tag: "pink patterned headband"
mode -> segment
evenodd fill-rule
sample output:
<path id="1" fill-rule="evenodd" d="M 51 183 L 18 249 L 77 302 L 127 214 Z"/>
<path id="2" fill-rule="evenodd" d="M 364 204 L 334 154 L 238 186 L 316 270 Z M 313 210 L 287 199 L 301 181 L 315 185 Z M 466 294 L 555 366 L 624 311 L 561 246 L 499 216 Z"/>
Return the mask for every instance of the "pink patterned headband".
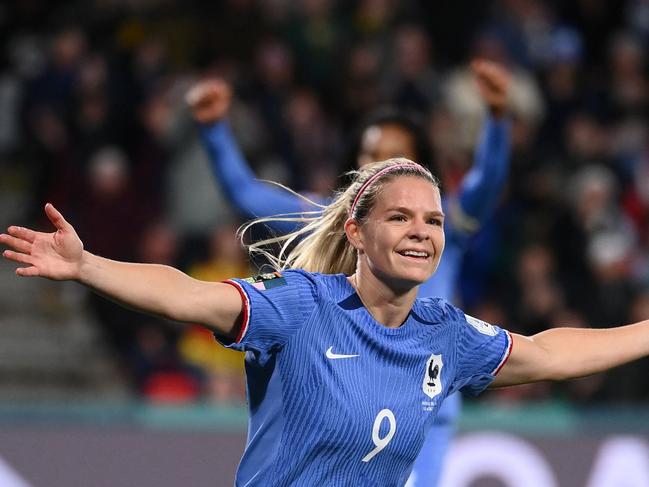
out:
<path id="1" fill-rule="evenodd" d="M 358 202 L 365 191 L 371 185 L 378 179 L 384 175 L 397 170 L 407 168 L 411 168 L 423 174 L 427 175 L 427 171 L 421 166 L 415 163 L 404 163 L 400 164 L 389 166 L 379 171 L 365 181 L 358 191 L 354 199 L 350 209 L 349 216 L 353 216 Z"/>

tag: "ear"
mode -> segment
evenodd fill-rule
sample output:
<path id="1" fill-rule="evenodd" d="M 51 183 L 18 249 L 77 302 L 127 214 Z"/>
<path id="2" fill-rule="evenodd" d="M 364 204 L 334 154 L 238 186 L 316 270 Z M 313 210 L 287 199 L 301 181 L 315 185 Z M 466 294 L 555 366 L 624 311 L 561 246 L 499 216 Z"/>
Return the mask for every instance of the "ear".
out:
<path id="1" fill-rule="evenodd" d="M 347 238 L 350 243 L 357 251 L 361 252 L 364 249 L 362 236 L 359 225 L 355 219 L 350 217 L 346 221 L 344 227 Z"/>

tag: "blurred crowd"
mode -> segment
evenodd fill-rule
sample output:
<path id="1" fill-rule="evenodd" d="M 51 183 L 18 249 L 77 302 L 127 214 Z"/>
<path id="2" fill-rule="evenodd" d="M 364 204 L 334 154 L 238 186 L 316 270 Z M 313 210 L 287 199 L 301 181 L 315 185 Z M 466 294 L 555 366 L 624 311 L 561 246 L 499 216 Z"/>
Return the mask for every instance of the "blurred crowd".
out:
<path id="1" fill-rule="evenodd" d="M 172 264 L 199 278 L 217 280 L 254 273 L 234 236 L 240 217 L 225 203 L 211 174 L 183 97 L 195 80 L 221 75 L 233 84 L 236 98 L 229 119 L 248 160 L 261 178 L 279 181 L 299 191 L 328 192 L 339 184 L 338 174 L 350 167 L 358 127 L 369 111 L 389 103 L 411 113 L 424 123 L 444 191 L 452 191 L 469 167 L 485 112 L 470 75 L 467 63 L 476 56 L 502 62 L 511 72 L 512 161 L 509 181 L 496 214 L 475 238 L 466 259 L 457 301 L 471 314 L 527 335 L 558 325 L 599 326 L 649 319 L 649 75 L 648 68 L 649 0 L 555 0 L 523 0 L 431 2 L 411 0 L 255 0 L 97 0 L 61 2 L 55 7 L 45 0 L 25 0 L 0 6 L 0 188 L 28 195 L 23 217 L 26 222 L 42 222 L 42 203 L 54 202 L 78 229 L 87 249 L 109 258 Z M 243 401 L 242 356 L 217 347 L 209 333 L 198 327 L 185 329 L 128 311 L 89 293 L 88 304 L 136 393 L 151 399 Z M 649 400 L 649 362 L 641 361 L 603 376 L 557 386 L 536 385 L 493 393 L 494 400 L 565 398 L 577 402 Z"/>

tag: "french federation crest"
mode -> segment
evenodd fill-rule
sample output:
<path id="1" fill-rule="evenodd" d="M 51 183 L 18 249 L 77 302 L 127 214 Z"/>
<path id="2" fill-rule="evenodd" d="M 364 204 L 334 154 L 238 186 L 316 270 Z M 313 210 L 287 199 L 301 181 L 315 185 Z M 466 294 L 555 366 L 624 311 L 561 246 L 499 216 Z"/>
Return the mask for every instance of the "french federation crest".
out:
<path id="1" fill-rule="evenodd" d="M 431 398 L 433 398 L 442 392 L 442 381 L 441 374 L 443 366 L 443 362 L 441 354 L 439 355 L 433 354 L 427 361 L 423 380 L 422 389 L 425 394 Z"/>

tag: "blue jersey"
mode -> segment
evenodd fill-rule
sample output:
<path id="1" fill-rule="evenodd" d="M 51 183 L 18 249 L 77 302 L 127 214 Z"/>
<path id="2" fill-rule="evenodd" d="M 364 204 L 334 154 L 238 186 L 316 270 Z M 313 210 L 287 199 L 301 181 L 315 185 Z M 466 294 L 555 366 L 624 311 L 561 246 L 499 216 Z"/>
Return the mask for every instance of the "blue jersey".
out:
<path id="1" fill-rule="evenodd" d="M 228 281 L 239 289 L 244 305 L 244 317 L 240 333 L 235 343 L 225 343 L 228 347 L 245 351 L 250 421 L 246 448 L 237 473 L 236 486 L 334 485 L 403 486 L 443 399 L 460 388 L 476 394 L 486 388 L 509 355 L 512 341 L 506 331 L 467 316 L 440 298 L 417 299 L 407 320 L 398 328 L 387 328 L 373 319 L 344 275 L 324 275 L 295 270 L 254 279 Z"/>

